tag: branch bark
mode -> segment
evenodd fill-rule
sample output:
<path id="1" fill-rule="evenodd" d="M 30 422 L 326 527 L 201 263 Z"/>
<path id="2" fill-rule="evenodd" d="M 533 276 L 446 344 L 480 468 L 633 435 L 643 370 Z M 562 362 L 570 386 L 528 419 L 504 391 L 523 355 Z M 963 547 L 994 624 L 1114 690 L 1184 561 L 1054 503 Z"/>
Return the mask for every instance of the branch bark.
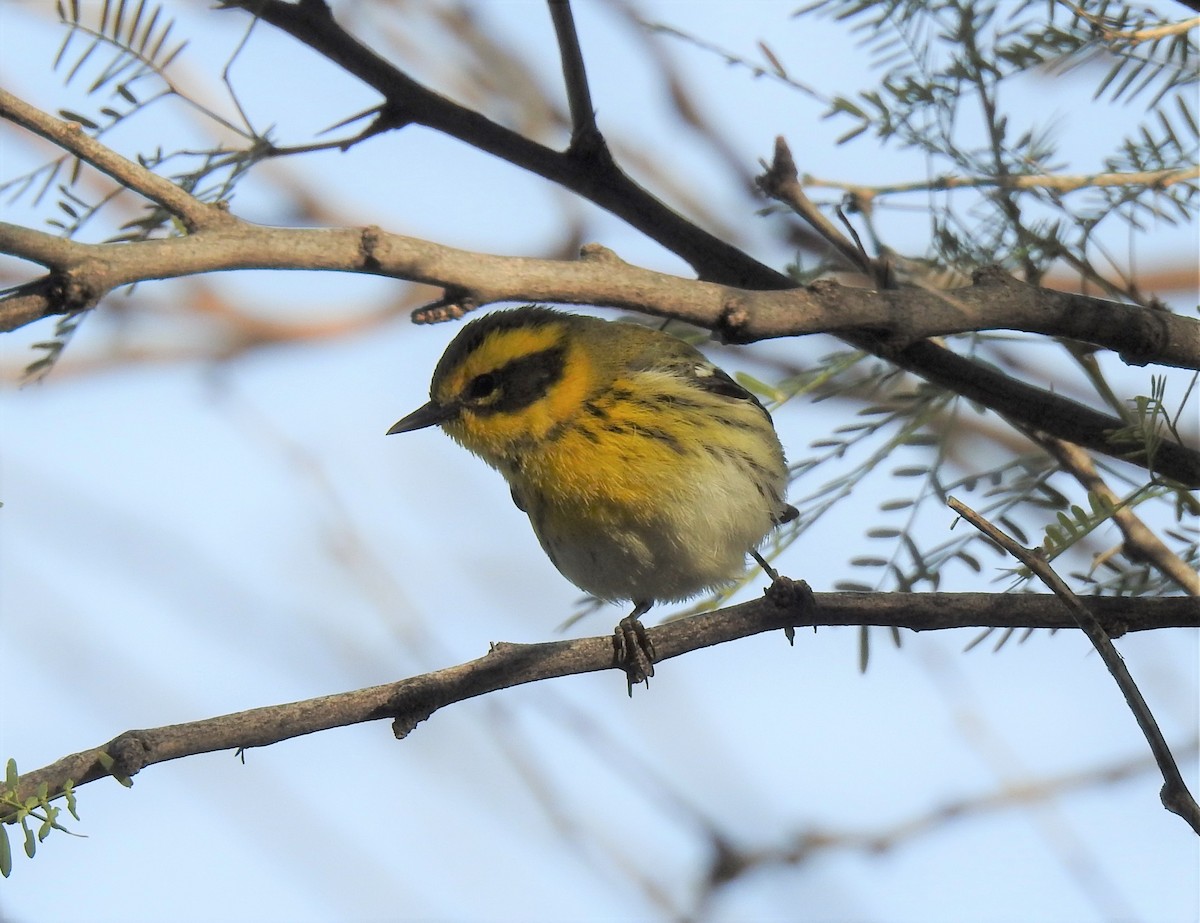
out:
<path id="1" fill-rule="evenodd" d="M 625 697 L 624 669 L 615 663 L 611 636 L 535 644 L 497 643 L 483 658 L 390 684 L 155 729 L 128 731 L 98 747 L 76 753 L 20 777 L 17 797 L 30 798 L 43 784 L 51 796 L 108 776 L 126 780 L 149 765 L 207 752 L 259 747 L 331 728 L 391 718 L 395 735 L 401 739 L 440 708 L 497 690 L 556 677 L 616 669 L 622 679 L 613 688 Z M 814 605 L 784 605 L 766 598 L 649 628 L 658 663 L 699 649 L 769 631 L 789 628 L 870 625 L 926 631 L 954 628 L 1077 628 L 1075 618 L 1051 595 L 966 593 L 962 594 L 832 593 L 814 595 Z M 1179 627 L 1200 628 L 1200 605 L 1194 599 L 1090 597 L 1080 602 L 1114 638 L 1126 632 Z"/>
<path id="2" fill-rule="evenodd" d="M 1006 329 L 1075 339 L 1118 352 L 1128 364 L 1155 363 L 1200 370 L 1200 322 L 1165 311 L 1150 311 L 1093 297 L 1056 292 L 1025 284 L 999 271 L 981 271 L 973 285 L 943 292 L 914 289 L 875 291 L 822 282 L 804 288 L 762 291 L 688 279 L 633 266 L 597 244 L 585 247 L 578 262 L 497 256 L 462 250 L 374 228 L 293 229 L 254 225 L 224 213 L 222 227 L 181 237 L 116 244 L 84 244 L 0 221 L 0 252 L 39 263 L 97 296 L 135 282 L 241 269 L 277 269 L 358 272 L 435 285 L 455 294 L 456 306 L 443 307 L 433 320 L 502 301 L 545 301 L 636 310 L 724 331 L 728 342 L 744 343 L 809 334 L 867 330 L 897 351 L 925 338 L 963 332 Z M 0 332 L 6 332 L 47 314 L 64 313 L 53 286 L 43 285 L 38 308 L 12 308 L 13 297 L 0 298 Z"/>

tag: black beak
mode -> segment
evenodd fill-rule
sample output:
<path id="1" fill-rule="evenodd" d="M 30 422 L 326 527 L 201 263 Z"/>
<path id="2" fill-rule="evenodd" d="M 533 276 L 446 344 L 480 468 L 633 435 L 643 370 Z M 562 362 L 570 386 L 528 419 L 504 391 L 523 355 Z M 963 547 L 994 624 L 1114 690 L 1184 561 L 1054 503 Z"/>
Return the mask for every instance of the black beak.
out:
<path id="1" fill-rule="evenodd" d="M 450 405 L 442 405 L 431 401 L 400 420 L 387 431 L 387 435 L 409 432 L 444 423 L 457 415 L 457 407 Z"/>

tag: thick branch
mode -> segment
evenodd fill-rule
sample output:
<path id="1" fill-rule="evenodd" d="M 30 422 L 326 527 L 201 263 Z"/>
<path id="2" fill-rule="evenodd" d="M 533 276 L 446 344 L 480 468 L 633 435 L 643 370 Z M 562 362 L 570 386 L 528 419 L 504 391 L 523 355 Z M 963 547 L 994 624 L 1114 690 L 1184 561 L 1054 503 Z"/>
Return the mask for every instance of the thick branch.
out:
<path id="1" fill-rule="evenodd" d="M 19 796 L 26 799 L 44 784 L 52 797 L 70 782 L 76 787 L 106 776 L 130 777 L 148 765 L 202 753 L 264 746 L 330 728 L 389 718 L 399 738 L 444 706 L 498 690 L 549 678 L 614 669 L 622 676 L 614 688 L 624 694 L 624 673 L 614 662 L 611 635 L 584 639 L 525 645 L 502 643 L 478 660 L 390 684 L 282 705 L 265 707 L 186 724 L 126 732 L 101 746 L 69 756 L 20 777 Z M 1050 595 L 968 594 L 815 594 L 815 605 L 785 606 L 763 599 L 648 629 L 659 662 L 706 647 L 786 627 L 877 625 L 922 631 L 969 627 L 1026 628 L 1075 628 L 1075 619 Z M 1200 606 L 1192 599 L 1090 597 L 1081 601 L 1113 637 L 1129 631 L 1200 626 Z"/>
<path id="2" fill-rule="evenodd" d="M 1092 297 L 1039 289 L 998 272 L 982 272 L 972 286 L 939 293 L 916 289 L 878 291 L 847 287 L 831 282 L 782 291 L 754 291 L 678 277 L 629 265 L 601 247 L 588 246 L 579 262 L 495 256 L 465 251 L 373 228 L 311 229 L 277 228 L 254 225 L 231 218 L 224 227 L 186 237 L 117 244 L 82 244 L 0 221 L 0 252 L 36 262 L 62 273 L 68 272 L 81 287 L 100 294 L 133 282 L 247 268 L 362 272 L 439 286 L 452 291 L 468 308 L 518 300 L 609 306 L 637 310 L 726 331 L 729 340 L 741 343 L 822 332 L 868 331 L 897 350 L 928 337 L 972 331 L 1006 329 L 1070 338 L 1117 351 L 1130 364 L 1154 363 L 1200 369 L 1200 322 L 1168 312 L 1144 309 Z M 18 317 L 0 330 L 16 329 Z"/>
<path id="3" fill-rule="evenodd" d="M 1121 421 L 1010 378 L 928 342 L 922 337 L 971 330 L 1006 328 L 1081 339 L 1120 350 L 1127 360 L 1200 367 L 1200 323 L 1174 314 L 1039 289 L 997 273 L 982 273 L 971 287 L 940 293 L 920 289 L 876 291 L 847 288 L 831 283 L 784 291 L 749 291 L 657 273 L 626 264 L 601 247 L 586 248 L 583 260 L 571 262 L 499 257 L 460 250 L 376 229 L 299 229 L 262 227 L 230 218 L 222 227 L 202 229 L 186 237 L 117 244 L 81 244 L 0 222 L 0 251 L 51 267 L 52 275 L 0 297 L 0 331 L 92 302 L 110 290 L 133 282 L 236 269 L 351 270 L 443 286 L 464 309 L 505 300 L 609 305 L 678 318 L 724 333 L 737 343 L 817 332 L 870 331 L 877 349 L 905 365 L 922 364 L 922 355 L 936 351 L 939 374 L 926 376 L 1009 417 L 1088 448 L 1146 465 L 1136 446 L 1115 442 L 1110 434 L 1125 426 Z M 1165 441 L 1150 462 L 1156 471 L 1190 487 L 1200 486 L 1200 453 Z"/>

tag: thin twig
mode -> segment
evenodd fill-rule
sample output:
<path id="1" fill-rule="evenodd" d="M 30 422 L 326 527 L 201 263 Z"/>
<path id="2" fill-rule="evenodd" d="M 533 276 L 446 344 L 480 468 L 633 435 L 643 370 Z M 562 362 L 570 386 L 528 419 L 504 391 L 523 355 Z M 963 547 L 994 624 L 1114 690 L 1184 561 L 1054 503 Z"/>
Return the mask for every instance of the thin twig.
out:
<path id="1" fill-rule="evenodd" d="M 118 154 L 110 148 L 86 134 L 81 125 L 56 118 L 0 88 L 0 117 L 11 121 L 48 140 L 104 173 L 120 184 L 143 195 L 177 217 L 192 231 L 205 227 L 217 226 L 236 221 L 221 208 L 200 201 L 169 180 Z"/>
<path id="2" fill-rule="evenodd" d="M 756 179 L 756 183 L 764 194 L 785 204 L 806 221 L 853 267 L 874 276 L 872 262 L 861 246 L 857 246 L 842 233 L 807 196 L 798 179 L 798 173 L 793 156 L 784 138 L 777 135 L 772 163 L 768 166 L 764 163 L 765 172 Z"/>
<path id="3" fill-rule="evenodd" d="M 702 905 L 712 897 L 716 890 L 730 881 L 773 865 L 799 865 L 835 851 L 858 851 L 873 855 L 895 850 L 911 840 L 943 831 L 949 824 L 978 816 L 1012 810 L 1047 802 L 1075 793 L 1109 786 L 1138 776 L 1154 768 L 1153 759 L 1144 756 L 1024 783 L 1008 784 L 992 792 L 949 800 L 938 806 L 875 830 L 834 830 L 811 827 L 796 834 L 790 841 L 778 846 L 752 849 L 730 849 L 711 865 L 698 904 Z M 1197 741 L 1193 740 L 1181 749 L 1191 752 L 1197 751 Z M 695 913 L 689 919 L 703 918 L 703 914 Z"/>
<path id="4" fill-rule="evenodd" d="M 1118 47 L 1126 44 L 1134 46 L 1147 41 L 1156 41 L 1162 38 L 1182 34 L 1200 26 L 1200 17 L 1173 22 L 1164 23 L 1153 27 L 1131 30 L 1122 30 L 1111 28 L 1112 20 L 1104 15 L 1092 13 L 1081 4 L 1065 4 L 1076 15 L 1092 24 L 1103 36 L 1109 42 Z M 1200 5 L 1191 0 L 1179 0 L 1191 9 L 1200 9 Z"/>
<path id="5" fill-rule="evenodd" d="M 947 504 L 980 531 L 1005 549 L 1038 576 L 1069 610 L 1100 655 L 1124 696 L 1147 740 L 1164 779 L 1160 797 L 1165 809 L 1182 817 L 1200 836 L 1200 807 L 1190 793 L 1174 758 L 1153 715 L 1106 631 L 1096 618 L 1039 553 L 1029 550 L 966 505 L 951 496 Z"/>
<path id="6" fill-rule="evenodd" d="M 876 185 L 867 185 L 819 178 L 805 174 L 801 181 L 803 186 L 841 190 L 867 201 L 886 195 L 916 192 L 946 191 L 956 189 L 1001 188 L 1016 190 L 1044 189 L 1064 193 L 1085 189 L 1138 185 L 1165 188 L 1177 183 L 1194 181 L 1200 177 L 1200 167 L 1190 167 L 1136 172 L 1115 172 L 1092 174 L 1058 174 L 991 176 L 963 176 L 947 174 L 926 180 Z"/>

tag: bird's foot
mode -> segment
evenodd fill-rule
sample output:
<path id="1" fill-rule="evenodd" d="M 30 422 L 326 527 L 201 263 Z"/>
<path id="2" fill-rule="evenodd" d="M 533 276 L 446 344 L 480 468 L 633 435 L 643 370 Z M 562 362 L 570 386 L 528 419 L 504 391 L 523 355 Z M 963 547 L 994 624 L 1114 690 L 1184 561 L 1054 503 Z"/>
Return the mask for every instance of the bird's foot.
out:
<path id="1" fill-rule="evenodd" d="M 650 607 L 643 609 L 639 606 L 631 615 L 621 620 L 616 627 L 613 634 L 614 664 L 626 672 L 628 693 L 631 697 L 633 686 L 644 681 L 648 688 L 648 679 L 654 675 L 653 663 L 655 656 L 654 645 L 640 619 L 640 615 Z"/>
<path id="2" fill-rule="evenodd" d="M 764 592 L 764 596 L 778 608 L 785 609 L 799 609 L 801 613 L 811 613 L 816 606 L 813 592 L 807 581 L 794 579 L 775 573 L 771 584 Z M 783 630 L 790 644 L 794 644 L 795 632 L 794 626 L 788 624 Z"/>

